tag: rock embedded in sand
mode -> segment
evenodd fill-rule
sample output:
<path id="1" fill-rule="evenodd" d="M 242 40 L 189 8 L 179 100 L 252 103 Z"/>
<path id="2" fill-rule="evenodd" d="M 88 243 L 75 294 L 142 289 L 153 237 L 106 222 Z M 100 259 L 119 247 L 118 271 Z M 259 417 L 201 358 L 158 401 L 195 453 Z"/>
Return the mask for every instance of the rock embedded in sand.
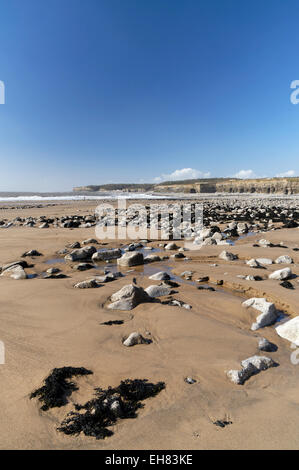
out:
<path id="1" fill-rule="evenodd" d="M 231 261 L 236 260 L 238 259 L 238 255 L 236 255 L 230 252 L 224 251 L 223 250 L 219 256 L 219 258 L 220 258 L 227 261 Z"/>
<path id="2" fill-rule="evenodd" d="M 156 273 L 149 277 L 149 279 L 154 280 L 162 281 L 163 280 L 169 280 L 170 278 L 169 274 L 167 272 L 163 271 Z"/>
<path id="3" fill-rule="evenodd" d="M 149 254 L 151 255 L 147 255 L 144 259 L 144 263 L 148 263 L 161 261 L 162 259 L 160 256 L 153 254 Z M 163 258 L 163 260 L 164 259 L 166 258 Z"/>
<path id="4" fill-rule="evenodd" d="M 163 296 L 168 295 L 170 295 L 172 291 L 170 288 L 163 286 L 151 285 L 145 289 L 145 291 L 149 296 L 154 298 Z"/>
<path id="5" fill-rule="evenodd" d="M 74 264 L 73 269 L 80 271 L 84 271 L 87 270 L 94 268 L 94 265 L 93 265 L 89 263 L 80 263 L 75 265 Z"/>
<path id="6" fill-rule="evenodd" d="M 117 264 L 121 266 L 134 266 L 143 265 L 144 263 L 144 258 L 142 253 L 138 252 L 125 252 L 121 257 L 117 259 Z"/>
<path id="7" fill-rule="evenodd" d="M 247 261 L 246 262 L 247 265 L 253 268 L 263 268 L 263 266 L 255 259 L 253 258 Z"/>
<path id="8" fill-rule="evenodd" d="M 255 355 L 241 362 L 242 369 L 238 370 L 231 370 L 227 372 L 227 376 L 233 383 L 241 385 L 253 375 L 255 375 L 262 371 L 275 366 L 276 364 L 271 358 L 264 356 L 259 356 Z"/>
<path id="9" fill-rule="evenodd" d="M 256 318 L 256 322 L 252 324 L 251 329 L 254 331 L 260 328 L 273 324 L 278 318 L 279 314 L 274 304 L 269 302 L 264 298 L 251 298 L 242 303 L 243 307 L 247 308 L 251 307 L 263 313 Z"/>
<path id="10" fill-rule="evenodd" d="M 273 264 L 273 260 L 268 258 L 257 258 L 256 260 L 259 264 L 264 265 L 271 265 Z"/>
<path id="11" fill-rule="evenodd" d="M 27 279 L 27 275 L 22 266 L 18 264 L 17 265 L 13 265 L 7 268 L 3 271 L 2 270 L 1 276 L 10 277 L 16 280 L 18 280 Z"/>
<path id="12" fill-rule="evenodd" d="M 290 268 L 285 268 L 283 269 L 274 271 L 274 272 L 269 275 L 269 279 L 280 280 L 286 280 L 290 278 L 292 276 L 292 272 Z"/>
<path id="13" fill-rule="evenodd" d="M 92 260 L 95 261 L 103 261 L 120 258 L 122 255 L 122 254 L 121 250 L 117 248 L 118 249 L 111 249 L 103 250 L 95 252 L 92 256 Z"/>
<path id="14" fill-rule="evenodd" d="M 96 280 L 98 279 L 93 278 L 91 279 L 87 279 L 89 280 L 82 281 L 74 285 L 74 288 L 80 288 L 78 289 L 89 288 L 96 288 L 100 286 L 100 283 Z"/>
<path id="15" fill-rule="evenodd" d="M 299 347 L 299 316 L 297 316 L 286 322 L 276 327 L 276 331 L 279 336 L 293 343 L 297 346 Z"/>
<path id="16" fill-rule="evenodd" d="M 273 352 L 277 351 L 278 348 L 277 347 L 274 343 L 272 343 L 265 338 L 261 337 L 263 338 L 259 338 L 258 344 L 258 348 L 260 351 L 267 352 Z"/>
<path id="17" fill-rule="evenodd" d="M 132 332 L 123 342 L 123 345 L 127 347 L 130 347 L 139 344 L 150 344 L 152 341 L 143 337 L 140 333 L 136 332 Z"/>
<path id="18" fill-rule="evenodd" d="M 111 298 L 112 303 L 108 307 L 109 309 L 122 310 L 131 310 L 139 304 L 143 302 L 148 302 L 152 299 L 148 295 L 142 288 L 132 284 L 130 284 L 125 286 L 121 289 L 112 295 Z"/>
<path id="19" fill-rule="evenodd" d="M 177 243 L 171 242 L 167 244 L 164 248 L 165 250 L 169 251 L 173 250 L 177 250 L 179 247 L 175 244 Z"/>
<path id="20" fill-rule="evenodd" d="M 69 261 L 73 261 L 90 259 L 95 252 L 96 252 L 96 248 L 92 246 L 87 246 L 82 248 L 73 250 L 69 255 L 68 253 L 65 257 L 65 260 Z"/>
<path id="21" fill-rule="evenodd" d="M 29 251 L 28 251 L 22 254 L 21 257 L 27 257 L 42 256 L 42 254 L 36 250 L 34 249 Z"/>
<path id="22" fill-rule="evenodd" d="M 293 264 L 293 260 L 290 256 L 286 255 L 281 255 L 283 256 L 279 256 L 275 261 L 276 264 Z"/>

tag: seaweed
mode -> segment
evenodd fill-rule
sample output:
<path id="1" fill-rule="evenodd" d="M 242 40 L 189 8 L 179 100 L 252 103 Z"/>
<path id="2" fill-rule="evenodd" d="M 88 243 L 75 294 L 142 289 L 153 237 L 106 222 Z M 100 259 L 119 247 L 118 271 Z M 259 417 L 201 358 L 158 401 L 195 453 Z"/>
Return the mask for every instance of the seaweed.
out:
<path id="1" fill-rule="evenodd" d="M 102 322 L 101 325 L 110 325 L 108 326 L 115 325 L 120 325 L 124 323 L 124 321 L 122 320 L 109 320 L 111 321 Z"/>
<path id="2" fill-rule="evenodd" d="M 132 380 L 128 379 L 121 382 L 119 386 L 115 388 L 108 387 L 108 389 L 104 390 L 100 388 L 95 388 L 95 398 L 87 402 L 83 405 L 75 404 L 76 411 L 70 412 L 57 430 L 68 435 L 78 435 L 82 432 L 87 436 L 91 436 L 100 439 L 113 435 L 113 431 L 107 428 L 115 424 L 118 419 L 132 419 L 137 417 L 137 410 L 145 406 L 140 402 L 150 397 L 156 396 L 159 392 L 165 388 L 165 384 L 161 381 L 156 384 L 150 383 L 145 379 L 138 379 Z"/>
<path id="3" fill-rule="evenodd" d="M 69 380 L 74 376 L 92 374 L 93 372 L 82 367 L 77 368 L 73 367 L 63 367 L 61 368 L 54 368 L 49 376 L 46 378 L 42 387 L 37 389 L 30 394 L 30 399 L 37 397 L 41 403 L 42 402 L 41 410 L 46 411 L 51 408 L 64 406 L 67 402 L 67 397 L 71 395 L 73 391 L 79 390 L 78 389 L 75 383 Z"/>

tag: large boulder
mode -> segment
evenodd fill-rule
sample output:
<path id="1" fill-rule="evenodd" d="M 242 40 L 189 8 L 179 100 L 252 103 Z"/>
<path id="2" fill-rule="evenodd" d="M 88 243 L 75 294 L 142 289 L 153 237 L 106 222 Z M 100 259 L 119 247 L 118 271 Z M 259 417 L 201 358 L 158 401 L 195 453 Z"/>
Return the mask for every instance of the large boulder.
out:
<path id="1" fill-rule="evenodd" d="M 118 249 L 111 249 L 103 250 L 95 252 L 92 256 L 92 260 L 95 261 L 103 261 L 120 258 L 122 255 L 122 254 L 121 250 L 117 248 Z"/>
<path id="2" fill-rule="evenodd" d="M 252 324 L 251 329 L 254 331 L 260 328 L 273 324 L 277 319 L 280 313 L 276 309 L 275 305 L 273 303 L 269 302 L 264 298 L 251 298 L 242 303 L 243 307 L 247 308 L 251 307 L 263 313 L 256 318 L 256 322 Z"/>
<path id="3" fill-rule="evenodd" d="M 280 280 L 284 280 L 288 279 L 292 276 L 292 272 L 290 268 L 282 268 L 284 269 L 274 271 L 274 272 L 269 275 L 269 279 Z"/>
<path id="4" fill-rule="evenodd" d="M 65 256 L 65 260 L 69 261 L 73 261 L 90 259 L 95 252 L 96 252 L 96 248 L 92 246 L 87 246 L 82 248 L 73 250 L 73 251 Z"/>
<path id="5" fill-rule="evenodd" d="M 121 257 L 117 259 L 117 264 L 121 266 L 132 266 L 143 265 L 144 263 L 144 258 L 142 253 L 138 252 L 125 252 Z"/>
<path id="6" fill-rule="evenodd" d="M 154 298 L 163 296 L 168 295 L 170 295 L 172 291 L 171 290 L 169 287 L 163 286 L 151 285 L 145 289 L 145 291 L 150 297 Z"/>
<path id="7" fill-rule="evenodd" d="M 276 327 L 276 331 L 278 335 L 287 340 L 293 343 L 299 347 L 299 316 L 298 316 Z"/>
<path id="8" fill-rule="evenodd" d="M 137 286 L 133 284 L 130 284 L 125 286 L 121 289 L 112 295 L 111 298 L 112 303 L 108 307 L 109 309 L 122 310 L 131 310 L 141 303 L 150 301 L 150 298 L 146 292 L 142 288 Z"/>
<path id="9" fill-rule="evenodd" d="M 27 278 L 27 274 L 26 273 L 21 265 L 17 264 L 18 265 L 13 265 L 2 271 L 1 276 L 10 277 L 16 280 L 26 279 Z"/>

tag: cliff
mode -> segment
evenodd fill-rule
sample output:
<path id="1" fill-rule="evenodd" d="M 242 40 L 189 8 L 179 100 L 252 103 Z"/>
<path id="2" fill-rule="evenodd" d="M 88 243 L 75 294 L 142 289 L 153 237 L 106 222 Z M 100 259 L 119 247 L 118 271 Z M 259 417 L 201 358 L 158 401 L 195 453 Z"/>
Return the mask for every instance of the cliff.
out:
<path id="1" fill-rule="evenodd" d="M 73 188 L 73 191 L 78 192 L 116 191 L 117 190 L 123 191 L 144 192 L 151 191 L 164 193 L 168 192 L 193 193 L 214 193 L 218 192 L 225 193 L 245 193 L 286 194 L 299 194 L 299 177 L 291 178 L 273 178 L 253 179 L 219 178 L 215 178 L 192 180 L 186 180 L 171 182 L 171 181 L 158 184 L 119 184 L 91 185 Z"/>

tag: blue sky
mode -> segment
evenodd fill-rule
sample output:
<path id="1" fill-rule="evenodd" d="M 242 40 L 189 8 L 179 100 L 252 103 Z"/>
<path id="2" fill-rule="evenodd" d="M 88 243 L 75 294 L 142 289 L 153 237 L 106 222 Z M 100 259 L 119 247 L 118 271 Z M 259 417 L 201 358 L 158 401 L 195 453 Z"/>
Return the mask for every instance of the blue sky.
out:
<path id="1" fill-rule="evenodd" d="M 103 0 L 0 0 L 0 78 L 5 84 L 5 104 L 0 106 L 0 191 L 64 191 L 78 185 L 118 182 L 149 182 L 172 178 L 211 176 L 270 176 L 287 173 L 299 175 L 299 105 L 290 104 L 291 82 L 299 78 L 298 46 L 299 42 L 298 14 L 299 4 L 296 0 Z"/>

